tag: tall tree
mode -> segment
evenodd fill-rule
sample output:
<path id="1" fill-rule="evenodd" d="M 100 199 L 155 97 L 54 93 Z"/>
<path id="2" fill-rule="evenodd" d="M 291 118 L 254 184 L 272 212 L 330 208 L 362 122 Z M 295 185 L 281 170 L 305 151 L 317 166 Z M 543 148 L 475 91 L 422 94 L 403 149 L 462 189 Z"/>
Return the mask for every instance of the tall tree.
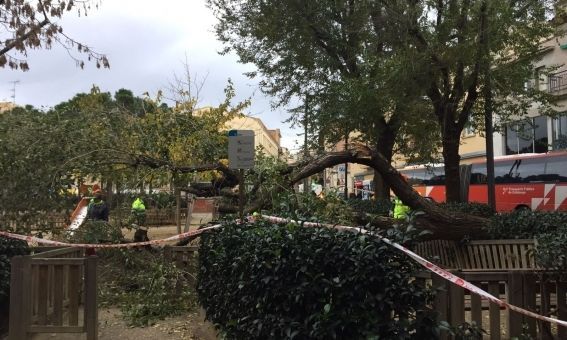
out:
<path id="1" fill-rule="evenodd" d="M 278 96 L 277 104 L 286 103 L 295 96 L 303 98 L 308 95 L 310 99 L 310 126 L 317 126 L 319 130 L 313 135 L 325 137 L 328 142 L 335 142 L 344 138 L 345 130 L 361 132 L 366 140 L 391 161 L 397 136 L 413 102 L 420 99 L 422 93 L 409 81 L 411 73 L 404 71 L 396 72 L 396 80 L 389 71 L 401 69 L 395 66 L 403 56 L 396 53 L 397 41 L 393 38 L 397 33 L 387 24 L 383 7 L 378 1 L 347 0 L 330 2 L 321 0 L 307 1 L 287 0 L 281 1 L 237 0 L 233 1 L 209 0 L 208 5 L 213 8 L 219 20 L 216 30 L 218 36 L 227 46 L 226 51 L 235 50 L 242 63 L 254 63 L 263 77 L 262 87 L 265 92 Z M 389 197 L 389 191 L 386 185 L 378 185 L 379 197 Z M 377 175 L 377 184 L 385 182 Z"/>
<path id="2" fill-rule="evenodd" d="M 553 28 L 548 16 L 556 1 L 510 0 L 405 0 L 281 1 L 207 0 L 219 19 L 217 34 L 227 46 L 227 50 L 234 50 L 245 63 L 254 63 L 264 78 L 264 90 L 285 100 L 309 87 L 318 88 L 321 107 L 318 124 L 324 129 L 331 129 L 335 125 L 355 124 L 357 130 L 368 136 L 375 136 L 372 145 L 390 161 L 396 139 L 403 130 L 415 127 L 417 135 L 430 126 L 430 119 L 436 120 L 442 142 L 442 154 L 445 162 L 447 201 L 460 200 L 459 155 L 460 135 L 466 124 L 475 120 L 475 113 L 482 103 L 481 91 L 485 83 L 482 71 L 484 65 L 491 65 L 493 71 L 487 74 L 492 78 L 496 112 L 503 117 L 524 115 L 532 103 L 540 103 L 543 111 L 549 108 L 546 95 L 534 89 L 525 89 L 524 84 L 532 75 L 533 62 L 538 59 L 539 43 L 553 34 Z M 416 106 L 423 106 L 426 98 L 432 114 L 422 118 L 423 125 L 416 125 Z M 404 144 L 408 139 L 398 139 Z"/>
<path id="3" fill-rule="evenodd" d="M 517 117 L 527 114 L 528 108 L 535 104 L 540 105 L 540 110 L 543 114 L 550 112 L 549 98 L 537 89 L 528 88 L 523 85 L 533 77 L 533 63 L 538 60 L 541 42 L 552 37 L 553 27 L 549 15 L 556 1 L 508 0 L 477 0 L 425 1 L 414 0 L 410 1 L 382 1 L 389 24 L 399 29 L 399 39 L 403 41 L 404 53 L 410 56 L 402 66 L 416 68 L 414 81 L 421 86 L 430 102 L 439 125 L 442 138 L 442 152 L 445 164 L 446 196 L 448 201 L 460 201 L 459 152 L 460 136 L 467 123 L 481 120 L 482 90 L 490 76 L 496 106 L 494 112 L 498 114 L 501 121 L 511 117 Z M 483 72 L 484 65 L 490 65 L 492 72 Z"/>
<path id="4" fill-rule="evenodd" d="M 27 58 L 28 51 L 32 49 L 49 49 L 54 45 L 59 45 L 68 50 L 70 55 L 81 68 L 86 64 L 83 59 L 73 53 L 74 50 L 86 56 L 87 61 L 93 61 L 97 67 L 109 67 L 109 62 L 106 56 L 93 50 L 85 44 L 81 43 L 64 33 L 63 28 L 57 21 L 67 12 L 77 11 L 79 15 L 85 15 L 93 6 L 98 8 L 98 0 L 67 0 L 37 0 L 33 1 L 23 0 L 1 0 L 0 5 L 0 68 L 7 67 L 25 71 L 29 69 Z"/>

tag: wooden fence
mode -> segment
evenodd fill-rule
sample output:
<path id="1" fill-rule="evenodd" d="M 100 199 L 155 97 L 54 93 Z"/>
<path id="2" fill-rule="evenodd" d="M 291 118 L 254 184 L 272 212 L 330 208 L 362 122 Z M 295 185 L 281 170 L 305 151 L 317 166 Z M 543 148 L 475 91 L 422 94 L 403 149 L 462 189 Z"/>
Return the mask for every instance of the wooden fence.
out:
<path id="1" fill-rule="evenodd" d="M 433 240 L 418 243 L 416 247 L 416 253 L 445 268 L 450 269 L 473 271 L 516 270 L 524 270 L 539 269 L 535 262 L 534 255 L 536 244 L 534 239 L 514 239 L 512 240 L 485 240 L 471 241 L 464 244 L 460 244 L 456 241 L 444 240 Z"/>
<path id="2" fill-rule="evenodd" d="M 531 239 L 524 240 L 486 240 L 472 241 L 463 244 L 453 241 L 435 240 L 418 243 L 416 252 L 433 262 L 451 271 L 504 301 L 545 316 L 551 315 L 563 320 L 567 320 L 567 282 L 557 281 L 555 273 L 547 272 L 538 267 L 534 258 L 534 251 L 538 245 Z M 502 309 L 497 305 L 489 302 L 435 275 L 426 274 L 431 279 L 428 283 L 438 290 L 434 308 L 440 313 L 440 318 L 454 325 L 473 321 L 487 331 L 490 339 L 508 339 L 525 333 L 539 339 L 567 339 L 567 327 L 553 326 L 546 322 L 541 322 L 518 313 Z"/>
<path id="3" fill-rule="evenodd" d="M 63 248 L 42 252 L 48 247 L 43 247 L 33 255 L 12 257 L 11 263 L 9 340 L 29 339 L 33 333 L 86 333 L 88 340 L 97 339 L 98 331 L 97 293 L 96 273 L 97 256 L 84 257 L 82 248 Z"/>
<path id="4" fill-rule="evenodd" d="M 437 292 L 433 307 L 439 314 L 439 319 L 444 320 L 454 326 L 473 321 L 488 333 L 486 337 L 490 339 L 508 339 L 526 334 L 538 339 L 567 339 L 567 328 L 550 324 L 500 307 L 496 304 L 483 300 L 478 296 L 437 276 L 426 273 L 418 278 L 433 287 Z M 542 315 L 552 315 L 563 320 L 567 320 L 567 282 L 559 282 L 544 274 L 531 271 L 508 271 L 506 272 L 453 272 L 457 275 L 490 293 L 504 301 Z M 443 334 L 442 339 L 449 338 L 447 334 Z"/>

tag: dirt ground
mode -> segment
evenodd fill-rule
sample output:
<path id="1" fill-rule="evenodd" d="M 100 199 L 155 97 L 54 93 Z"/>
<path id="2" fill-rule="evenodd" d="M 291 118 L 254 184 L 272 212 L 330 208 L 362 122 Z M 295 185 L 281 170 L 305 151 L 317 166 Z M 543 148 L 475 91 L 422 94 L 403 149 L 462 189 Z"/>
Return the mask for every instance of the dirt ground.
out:
<path id="1" fill-rule="evenodd" d="M 148 236 L 150 240 L 154 240 L 166 238 L 172 236 L 177 235 L 177 227 L 174 225 L 165 225 L 167 226 L 151 227 L 148 228 Z M 134 235 L 135 230 L 122 229 L 123 236 L 127 239 L 132 240 Z M 191 225 L 190 230 L 192 231 L 197 229 L 199 225 Z M 182 227 L 182 233 L 183 231 L 183 225 Z"/>
<path id="2" fill-rule="evenodd" d="M 204 320 L 204 312 L 201 310 L 197 312 L 162 320 L 152 326 L 143 328 L 137 327 L 129 327 L 123 319 L 118 308 L 99 308 L 99 340 L 109 340 L 113 339 L 128 340 L 157 339 L 169 340 L 178 339 L 213 340 L 217 339 L 216 332 L 211 324 Z M 152 240 L 163 239 L 177 234 L 177 229 L 175 225 L 168 226 L 150 227 L 148 231 L 148 237 Z M 32 340 L 65 340 L 86 339 L 86 335 L 82 334 L 54 334 L 39 334 L 34 336 Z M 133 239 L 134 230 L 122 229 L 123 234 L 126 239 Z M 198 225 L 192 225 L 191 230 L 197 229 Z"/>
<path id="3" fill-rule="evenodd" d="M 145 339 L 168 340 L 180 339 L 189 340 L 217 340 L 216 332 L 210 323 L 204 321 L 204 313 L 201 311 L 181 316 L 166 319 L 159 322 L 152 326 L 143 328 L 127 326 L 122 318 L 119 310 L 115 308 L 106 309 L 99 309 L 99 340 L 110 340 L 114 339 L 127 340 L 141 340 Z M 81 340 L 86 339 L 86 334 L 69 334 L 54 333 L 50 334 L 37 334 L 31 340 Z"/>

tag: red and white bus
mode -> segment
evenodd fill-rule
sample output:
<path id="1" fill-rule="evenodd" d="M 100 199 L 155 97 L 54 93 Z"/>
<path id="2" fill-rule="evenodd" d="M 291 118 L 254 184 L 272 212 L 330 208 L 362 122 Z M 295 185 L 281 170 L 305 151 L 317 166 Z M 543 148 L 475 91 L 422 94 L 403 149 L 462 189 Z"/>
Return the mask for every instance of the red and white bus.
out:
<path id="1" fill-rule="evenodd" d="M 495 184 L 496 206 L 497 211 L 509 211 L 517 209 L 526 209 L 548 211 L 567 211 L 567 152 L 551 152 L 543 154 L 522 154 L 498 157 L 495 158 Z M 445 177 L 443 167 L 438 165 L 430 166 L 409 166 L 400 171 L 421 195 L 432 199 L 437 202 L 445 202 Z M 487 203 L 487 188 L 486 161 L 471 163 L 470 173 L 464 183 L 469 182 L 468 191 L 469 202 Z"/>

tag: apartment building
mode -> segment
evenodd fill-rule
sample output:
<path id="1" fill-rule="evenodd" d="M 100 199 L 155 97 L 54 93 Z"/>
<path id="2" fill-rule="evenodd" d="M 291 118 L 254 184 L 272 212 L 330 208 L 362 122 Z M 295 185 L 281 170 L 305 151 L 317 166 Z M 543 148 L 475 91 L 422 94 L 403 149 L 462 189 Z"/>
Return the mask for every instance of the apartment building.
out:
<path id="1" fill-rule="evenodd" d="M 268 129 L 261 119 L 246 115 L 238 115 L 225 124 L 225 130 L 253 130 L 255 134 L 255 149 L 261 148 L 265 154 L 288 161 L 289 155 L 281 146 L 281 133 L 280 129 Z M 211 109 L 211 107 L 202 107 L 204 108 L 195 109 L 192 113 L 198 116 Z"/>
<path id="2" fill-rule="evenodd" d="M 534 66 L 534 78 L 526 83 L 525 87 L 534 87 L 542 91 L 546 91 L 553 96 L 553 106 L 557 113 L 555 118 L 543 115 L 536 104 L 529 109 L 527 116 L 503 125 L 500 132 L 494 133 L 494 156 L 500 156 L 524 153 L 540 153 L 567 148 L 567 35 L 554 39 L 550 39 L 542 44 L 542 58 Z M 485 138 L 471 129 L 465 129 L 462 136 L 460 150 L 463 163 L 468 163 L 485 157 Z M 546 74 L 542 71 L 547 67 L 556 67 L 552 74 Z M 562 24 L 561 29 L 566 30 L 567 24 Z"/>
<path id="3" fill-rule="evenodd" d="M 268 129 L 262 121 L 261 119 L 244 115 L 233 118 L 226 124 L 227 130 L 253 130 L 255 133 L 255 148 L 261 148 L 265 154 L 278 158 L 283 155 L 283 151 L 280 145 L 281 139 L 281 134 L 280 129 Z"/>

